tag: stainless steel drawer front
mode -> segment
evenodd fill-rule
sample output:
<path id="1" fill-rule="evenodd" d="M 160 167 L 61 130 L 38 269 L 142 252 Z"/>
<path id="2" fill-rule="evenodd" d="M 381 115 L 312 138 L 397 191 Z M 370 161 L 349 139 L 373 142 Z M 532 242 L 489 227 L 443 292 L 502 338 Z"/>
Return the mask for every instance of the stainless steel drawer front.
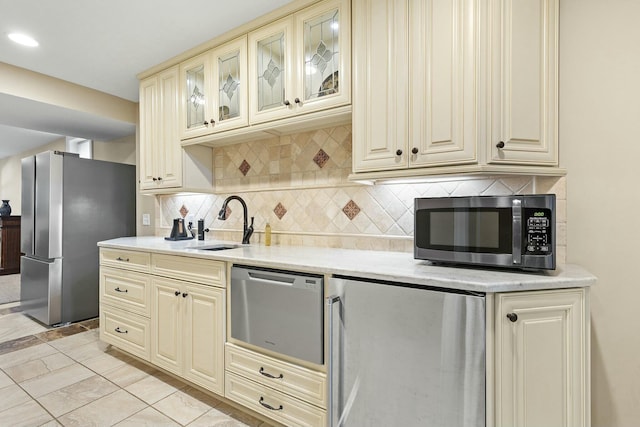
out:
<path id="1" fill-rule="evenodd" d="M 231 336 L 238 340 L 286 355 L 319 364 L 323 364 L 323 276 L 302 275 L 297 273 L 237 266 L 233 266 L 231 272 Z"/>

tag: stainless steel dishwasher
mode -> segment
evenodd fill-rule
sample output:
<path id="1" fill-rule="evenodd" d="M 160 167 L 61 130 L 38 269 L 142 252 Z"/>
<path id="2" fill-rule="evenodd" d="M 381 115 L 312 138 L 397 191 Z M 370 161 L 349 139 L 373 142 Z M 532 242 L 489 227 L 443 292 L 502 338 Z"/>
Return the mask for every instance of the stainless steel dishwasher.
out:
<path id="1" fill-rule="evenodd" d="M 324 291 L 323 276 L 310 274 L 238 265 L 231 267 L 231 300 L 230 304 L 231 316 L 231 337 L 250 344 L 293 357 L 314 363 L 323 364 L 323 297 Z"/>

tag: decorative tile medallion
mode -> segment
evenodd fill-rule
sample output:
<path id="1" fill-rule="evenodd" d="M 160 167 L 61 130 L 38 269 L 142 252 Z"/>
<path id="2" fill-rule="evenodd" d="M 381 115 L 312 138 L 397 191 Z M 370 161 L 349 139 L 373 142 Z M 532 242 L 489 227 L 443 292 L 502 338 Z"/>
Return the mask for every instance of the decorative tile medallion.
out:
<path id="1" fill-rule="evenodd" d="M 277 217 L 281 220 L 283 217 L 287 212 L 286 208 L 280 203 L 278 203 L 274 209 L 275 210 L 273 210 Z"/>
<path id="2" fill-rule="evenodd" d="M 330 158 L 330 156 L 322 149 L 321 148 L 315 156 L 314 155 L 313 161 L 322 169 Z"/>
<path id="3" fill-rule="evenodd" d="M 189 211 L 183 203 L 179 211 L 183 218 L 185 218 Z"/>
<path id="4" fill-rule="evenodd" d="M 345 215 L 351 220 L 353 220 L 358 214 L 361 210 L 357 204 L 352 200 L 350 200 L 343 208 L 342 210 Z"/>
<path id="5" fill-rule="evenodd" d="M 239 170 L 242 172 L 243 176 L 246 176 L 251 167 L 247 161 L 245 160 L 244 159 L 239 167 Z"/>

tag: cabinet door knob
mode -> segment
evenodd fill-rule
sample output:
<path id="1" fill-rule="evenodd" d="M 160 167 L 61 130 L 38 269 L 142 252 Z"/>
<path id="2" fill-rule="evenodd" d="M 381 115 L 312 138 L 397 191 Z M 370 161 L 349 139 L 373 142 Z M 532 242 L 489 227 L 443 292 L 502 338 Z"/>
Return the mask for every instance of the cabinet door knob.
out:
<path id="1" fill-rule="evenodd" d="M 179 296 L 180 294 L 180 292 L 178 291 L 176 291 L 174 292 L 175 296 Z"/>
<path id="2" fill-rule="evenodd" d="M 296 104 L 301 104 L 301 103 L 300 99 L 296 97 L 294 101 Z"/>
<path id="3" fill-rule="evenodd" d="M 399 148 L 396 152 L 397 157 L 398 156 L 401 156 L 403 153 L 404 152 L 400 149 Z"/>
<path id="4" fill-rule="evenodd" d="M 161 181 L 163 178 L 162 177 L 158 177 L 158 181 Z"/>
<path id="5" fill-rule="evenodd" d="M 157 178 L 155 177 L 152 178 L 153 181 L 157 181 Z"/>
<path id="6" fill-rule="evenodd" d="M 188 293 L 182 293 L 182 297 L 185 298 L 188 296 Z"/>
<path id="7" fill-rule="evenodd" d="M 505 316 L 512 322 L 516 322 L 518 319 L 518 317 L 516 313 L 509 313 Z"/>
<path id="8" fill-rule="evenodd" d="M 209 122 L 208 121 L 204 121 L 203 125 L 204 124 L 206 126 L 210 125 L 209 124 Z"/>
<path id="9" fill-rule="evenodd" d="M 417 147 L 413 147 L 412 149 L 412 153 L 415 155 L 416 154 L 418 154 L 419 150 Z"/>
<path id="10" fill-rule="evenodd" d="M 290 106 L 290 101 L 288 100 L 286 100 L 283 102 L 285 106 Z"/>
<path id="11" fill-rule="evenodd" d="M 505 144 L 504 141 L 501 141 L 496 144 L 496 147 L 500 149 L 504 148 Z"/>
<path id="12" fill-rule="evenodd" d="M 211 125 L 214 125 L 215 124 L 215 120 L 213 119 L 210 120 Z"/>

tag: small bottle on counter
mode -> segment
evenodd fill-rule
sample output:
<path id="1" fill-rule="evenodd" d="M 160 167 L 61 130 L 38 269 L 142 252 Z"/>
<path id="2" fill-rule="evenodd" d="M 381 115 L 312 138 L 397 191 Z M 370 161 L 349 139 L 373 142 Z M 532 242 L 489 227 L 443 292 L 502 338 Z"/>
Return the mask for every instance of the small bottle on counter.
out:
<path id="1" fill-rule="evenodd" d="M 198 222 L 197 230 L 198 234 L 198 240 L 204 240 L 204 232 L 205 234 L 204 225 L 204 219 L 199 219 Z"/>
<path id="2" fill-rule="evenodd" d="M 265 227 L 265 246 L 271 246 L 271 227 L 268 221 Z"/>

